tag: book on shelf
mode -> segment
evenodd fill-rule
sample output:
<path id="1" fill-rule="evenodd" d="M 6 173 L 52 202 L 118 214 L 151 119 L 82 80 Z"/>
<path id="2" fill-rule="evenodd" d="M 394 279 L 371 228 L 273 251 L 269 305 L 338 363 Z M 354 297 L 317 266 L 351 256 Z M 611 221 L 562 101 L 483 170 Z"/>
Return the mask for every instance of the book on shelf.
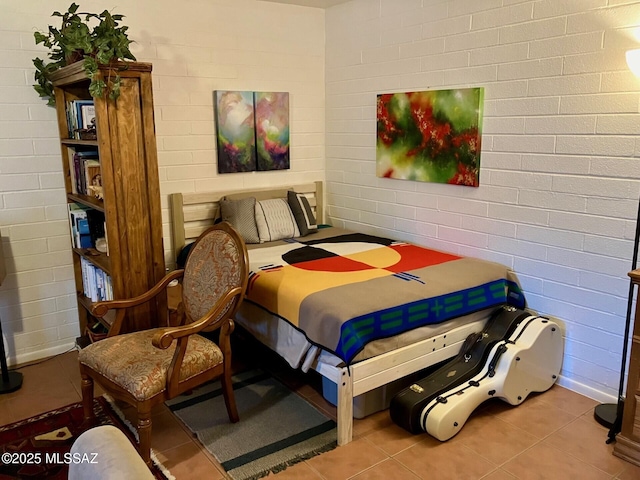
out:
<path id="1" fill-rule="evenodd" d="M 98 151 L 94 149 L 86 150 L 79 150 L 69 149 L 69 166 L 71 185 L 71 193 L 78 194 L 88 194 L 88 186 L 96 182 L 101 183 L 101 179 L 99 157 Z"/>
<path id="2" fill-rule="evenodd" d="M 88 298 L 90 298 L 88 287 L 89 283 L 88 277 L 89 263 L 85 258 L 81 257 L 80 259 L 81 273 L 82 277 L 83 295 Z"/>
<path id="3" fill-rule="evenodd" d="M 66 105 L 66 110 L 68 133 L 69 139 L 83 139 L 81 137 L 80 130 L 91 130 L 95 129 L 95 106 L 93 100 L 84 100 L 80 99 L 68 101 Z"/>
<path id="4" fill-rule="evenodd" d="M 111 277 L 103 270 L 95 265 L 85 258 L 81 256 L 81 267 L 83 286 L 83 295 L 93 302 L 109 300 L 113 300 L 113 289 Z"/>
<path id="5" fill-rule="evenodd" d="M 106 243 L 106 224 L 104 212 L 75 203 L 69 203 L 68 206 L 69 219 L 72 239 L 72 246 L 75 248 L 96 248 L 98 240 L 103 238 Z"/>
<path id="6" fill-rule="evenodd" d="M 81 218 L 76 218 L 78 234 L 78 248 L 89 248 L 93 247 L 92 241 L 90 233 L 88 219 L 86 214 Z"/>
<path id="7" fill-rule="evenodd" d="M 81 237 L 81 230 L 84 230 L 84 226 L 79 225 L 83 222 L 87 221 L 87 207 L 74 203 L 68 203 L 68 209 L 72 243 L 73 248 L 87 248 L 82 246 L 83 241 Z M 90 236 L 88 236 L 89 240 L 90 242 Z M 86 243 L 86 236 L 84 242 Z"/>
<path id="8" fill-rule="evenodd" d="M 95 128 L 96 121 L 95 118 L 95 106 L 92 101 L 88 104 L 80 104 L 80 120 L 81 122 L 79 126 L 84 129 L 90 129 Z"/>

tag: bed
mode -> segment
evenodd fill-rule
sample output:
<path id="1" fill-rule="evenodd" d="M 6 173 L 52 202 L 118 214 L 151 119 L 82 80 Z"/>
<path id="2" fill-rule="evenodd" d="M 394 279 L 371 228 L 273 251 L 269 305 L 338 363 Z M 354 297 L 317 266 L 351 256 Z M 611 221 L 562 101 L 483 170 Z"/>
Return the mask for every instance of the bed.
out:
<path id="1" fill-rule="evenodd" d="M 493 311 L 506 303 L 521 307 L 525 304 L 515 274 L 506 267 L 495 263 L 427 249 L 420 246 L 322 225 L 324 217 L 322 182 L 245 191 L 193 193 L 177 193 L 170 196 L 173 247 L 177 257 L 184 252 L 184 248 L 226 211 L 251 200 L 250 209 L 288 198 L 300 226 L 293 238 L 263 237 L 264 243 L 248 243 L 251 275 L 245 300 L 236 317 L 236 322 L 263 343 L 278 353 L 294 368 L 313 369 L 337 386 L 338 445 L 344 445 L 352 440 L 354 398 L 398 379 L 455 356 L 468 335 L 481 330 Z M 291 201 L 292 196 L 304 201 L 301 210 L 311 213 L 301 220 Z M 309 217 L 315 217 L 319 228 L 309 228 Z M 263 218 L 261 234 L 266 232 Z"/>

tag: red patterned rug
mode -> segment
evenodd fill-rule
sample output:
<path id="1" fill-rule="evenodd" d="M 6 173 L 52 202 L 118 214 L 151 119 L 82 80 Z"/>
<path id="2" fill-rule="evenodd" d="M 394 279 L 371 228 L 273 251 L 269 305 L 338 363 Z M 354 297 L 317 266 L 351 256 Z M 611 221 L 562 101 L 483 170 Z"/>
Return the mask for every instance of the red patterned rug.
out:
<path id="1" fill-rule="evenodd" d="M 0 480 L 11 479 L 66 479 L 68 474 L 68 465 L 65 461 L 65 453 L 70 452 L 70 448 L 77 437 L 88 428 L 83 423 L 83 405 L 79 402 L 4 426 L 0 427 Z M 103 397 L 96 397 L 94 401 L 94 410 L 96 417 L 96 425 L 114 425 L 124 432 L 135 446 L 136 441 L 134 435 L 130 429 L 120 418 L 107 399 Z M 165 480 L 172 477 L 161 465 L 154 463 L 152 471 L 156 478 Z"/>

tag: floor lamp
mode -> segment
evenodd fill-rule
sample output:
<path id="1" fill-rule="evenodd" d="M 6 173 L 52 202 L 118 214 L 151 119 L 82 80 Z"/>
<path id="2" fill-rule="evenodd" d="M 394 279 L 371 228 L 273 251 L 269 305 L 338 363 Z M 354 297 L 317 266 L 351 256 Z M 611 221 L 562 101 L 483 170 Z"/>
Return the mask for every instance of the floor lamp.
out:
<path id="1" fill-rule="evenodd" d="M 0 394 L 9 393 L 18 390 L 22 384 L 22 373 L 18 372 L 11 372 L 8 370 L 2 330 L 1 318 L 0 321 L 0 363 L 1 371 Z M 4 259 L 1 237 L 0 238 L 0 286 L 6 277 L 6 269 Z"/>
<path id="2" fill-rule="evenodd" d="M 620 432 L 624 407 L 624 385 L 629 337 L 631 329 L 631 324 L 635 286 L 632 280 L 630 280 L 624 335 L 618 395 L 618 400 L 617 404 L 601 404 L 595 407 L 594 416 L 597 421 L 604 426 L 610 428 L 608 435 L 607 443 L 611 443 L 615 440 L 615 436 Z M 638 208 L 635 237 L 631 270 L 636 270 L 638 257 L 638 245 L 640 238 L 640 201 L 638 201 Z"/>
<path id="3" fill-rule="evenodd" d="M 621 430 L 622 419 L 624 408 L 624 385 L 629 337 L 631 329 L 631 324 L 635 287 L 633 281 L 630 280 L 624 336 L 618 395 L 618 400 L 616 404 L 601 404 L 595 407 L 594 416 L 597 421 L 604 426 L 610 428 L 606 443 L 610 443 L 614 441 L 616 436 Z M 626 59 L 629 69 L 638 77 L 640 77 L 640 49 L 626 51 Z M 632 271 L 637 269 L 638 253 L 638 246 L 640 239 L 640 200 L 639 200 L 633 251 L 632 266 Z"/>

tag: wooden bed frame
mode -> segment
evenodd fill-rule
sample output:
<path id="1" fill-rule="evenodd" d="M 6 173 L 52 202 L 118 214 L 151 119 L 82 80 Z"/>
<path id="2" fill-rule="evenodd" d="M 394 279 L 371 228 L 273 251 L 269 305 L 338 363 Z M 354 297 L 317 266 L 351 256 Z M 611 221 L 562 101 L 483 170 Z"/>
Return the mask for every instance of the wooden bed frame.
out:
<path id="1" fill-rule="evenodd" d="M 353 439 L 353 399 L 357 396 L 452 357 L 458 353 L 465 339 L 473 331 L 471 326 L 463 326 L 440 335 L 343 367 L 336 367 L 323 363 L 318 363 L 312 367 L 323 376 L 337 385 L 337 437 L 338 445 L 345 445 Z M 195 239 L 219 217 L 219 200 L 227 195 L 255 196 L 258 200 L 280 196 L 286 197 L 286 190 L 293 190 L 306 195 L 316 214 L 318 223 L 324 223 L 323 186 L 322 181 L 308 184 L 274 187 L 250 191 L 237 191 L 194 193 L 175 193 L 170 195 L 170 201 L 173 247 L 176 257 L 184 245 Z"/>
<path id="2" fill-rule="evenodd" d="M 291 190 L 306 196 L 315 215 L 318 223 L 322 223 L 324 219 L 323 198 L 323 184 L 320 180 L 313 183 L 285 186 L 272 187 L 248 191 L 244 190 L 236 190 L 213 192 L 187 193 L 176 193 L 169 195 L 170 206 L 173 249 L 176 257 L 187 243 L 193 241 L 209 227 L 213 225 L 215 220 L 220 217 L 220 211 L 219 200 L 228 195 L 232 195 L 237 198 L 254 196 L 258 200 L 280 197 L 286 198 L 286 191 Z"/>

